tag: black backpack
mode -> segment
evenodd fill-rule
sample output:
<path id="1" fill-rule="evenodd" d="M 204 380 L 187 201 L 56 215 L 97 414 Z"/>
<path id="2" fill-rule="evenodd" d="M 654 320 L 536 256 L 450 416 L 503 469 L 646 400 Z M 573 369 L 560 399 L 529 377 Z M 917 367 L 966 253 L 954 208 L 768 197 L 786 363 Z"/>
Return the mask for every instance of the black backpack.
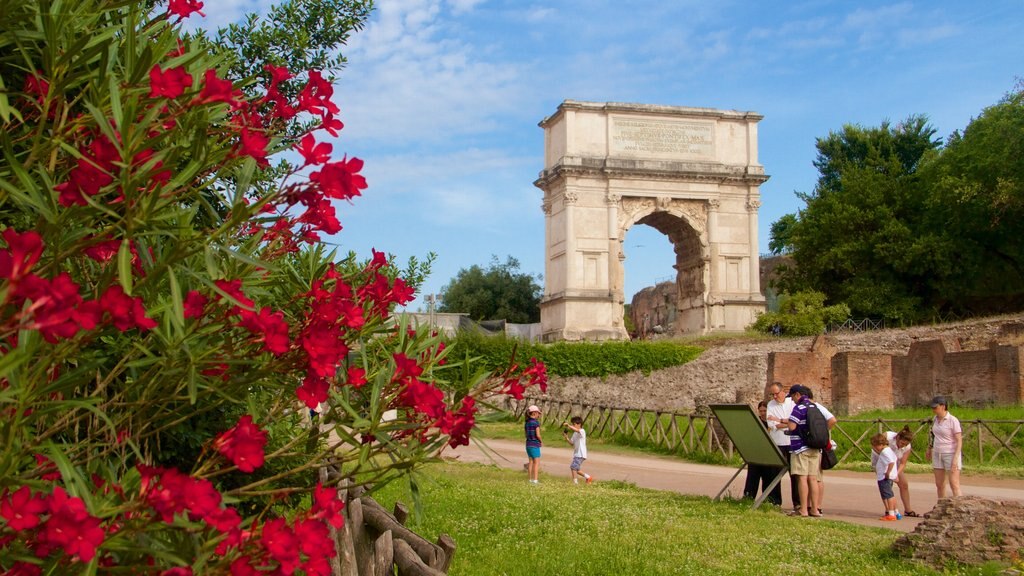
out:
<path id="1" fill-rule="evenodd" d="M 827 421 L 824 416 L 816 405 L 812 403 L 808 406 L 806 420 L 807 425 L 806 431 L 802 437 L 806 445 L 811 448 L 818 449 L 824 449 L 830 446 L 830 433 Z"/>

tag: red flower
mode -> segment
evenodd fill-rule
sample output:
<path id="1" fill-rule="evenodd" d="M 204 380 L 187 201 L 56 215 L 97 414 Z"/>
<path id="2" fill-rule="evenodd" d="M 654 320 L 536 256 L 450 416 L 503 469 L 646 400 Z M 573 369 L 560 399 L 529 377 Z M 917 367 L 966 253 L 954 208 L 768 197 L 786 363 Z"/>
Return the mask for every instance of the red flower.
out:
<path id="1" fill-rule="evenodd" d="M 61 475 L 56 466 L 49 458 L 41 454 L 35 454 L 34 457 L 37 464 L 37 469 L 41 471 L 40 478 L 47 481 L 52 481 L 60 479 Z"/>
<path id="2" fill-rule="evenodd" d="M 111 320 L 116 328 L 122 331 L 126 331 L 134 327 L 144 331 L 157 327 L 157 322 L 147 317 L 145 311 L 141 297 L 131 297 L 126 294 L 119 284 L 114 284 L 107 289 L 99 299 L 100 308 L 111 316 Z"/>
<path id="3" fill-rule="evenodd" d="M 327 559 L 336 556 L 336 551 L 327 526 L 321 521 L 312 519 L 296 520 L 294 527 L 294 533 L 300 544 L 300 549 L 307 559 L 302 564 L 302 568 L 310 575 L 316 574 L 326 576 L 331 576 Z"/>
<path id="4" fill-rule="evenodd" d="M 43 244 L 41 236 L 37 232 L 30 230 L 20 233 L 12 228 L 7 228 L 1 233 L 8 246 L 7 251 L 0 251 L 0 278 L 6 278 L 12 282 L 16 282 L 30 272 L 31 268 L 37 263 L 43 251 Z"/>
<path id="5" fill-rule="evenodd" d="M 231 81 L 220 79 L 215 69 L 209 69 L 205 71 L 203 85 L 200 92 L 199 99 L 200 103 L 224 102 L 230 104 L 233 108 L 239 105 L 237 98 L 241 93 L 235 90 Z"/>
<path id="6" fill-rule="evenodd" d="M 253 423 L 251 414 L 241 417 L 235 426 L 222 434 L 214 441 L 214 448 L 229 459 L 243 472 L 251 472 L 263 465 L 264 461 L 264 447 L 267 441 L 267 433 Z"/>
<path id="7" fill-rule="evenodd" d="M 175 567 L 162 571 L 159 576 L 192 576 L 193 574 L 191 567 Z"/>
<path id="8" fill-rule="evenodd" d="M 510 377 L 503 382 L 502 393 L 510 396 L 515 399 L 520 400 L 522 399 L 525 391 L 525 386 L 520 381 L 520 377 Z"/>
<path id="9" fill-rule="evenodd" d="M 230 570 L 231 576 L 259 576 L 266 573 L 259 571 L 250 564 L 250 556 L 242 556 L 231 563 Z"/>
<path id="10" fill-rule="evenodd" d="M 326 163 L 321 170 L 310 173 L 310 180 L 318 183 L 324 194 L 330 198 L 346 200 L 361 195 L 361 190 L 368 187 L 365 178 L 358 173 L 363 167 L 363 161 L 357 158 L 348 159 L 344 157 L 341 161 Z"/>
<path id="11" fill-rule="evenodd" d="M 10 569 L 4 573 L 4 576 L 41 576 L 42 571 L 40 566 L 26 562 L 18 561 L 13 563 Z"/>
<path id="12" fill-rule="evenodd" d="M 415 289 L 412 287 L 406 284 L 404 280 L 400 278 L 396 278 L 391 289 L 390 297 L 391 301 L 400 305 L 404 305 L 413 300 L 415 293 Z"/>
<path id="13" fill-rule="evenodd" d="M 189 17 L 194 12 L 199 14 L 205 18 L 205 14 L 201 11 L 204 5 L 203 1 L 195 0 L 169 0 L 168 13 L 177 16 L 179 20 Z"/>
<path id="14" fill-rule="evenodd" d="M 184 307 L 184 318 L 199 318 L 203 316 L 205 312 L 205 307 L 208 301 L 208 298 L 195 290 L 191 290 L 186 296 L 183 303 Z"/>
<path id="15" fill-rule="evenodd" d="M 319 165 L 326 163 L 329 159 L 333 148 L 332 144 L 323 142 L 318 144 L 312 134 L 308 134 L 304 136 L 296 147 L 305 160 L 304 166 L 312 164 Z"/>
<path id="16" fill-rule="evenodd" d="M 103 542 L 105 535 L 98 519 L 89 515 L 82 500 L 76 497 L 69 497 L 62 487 L 57 486 L 47 500 L 50 513 L 49 519 L 43 524 L 39 537 L 41 543 L 59 546 L 70 556 L 76 556 L 84 562 L 90 562 L 95 555 L 97 547 Z"/>
<path id="17" fill-rule="evenodd" d="M 29 310 L 35 315 L 26 328 L 38 330 L 47 342 L 55 343 L 62 338 L 72 338 L 81 328 L 88 329 L 94 328 L 99 318 L 98 307 L 93 303 L 83 303 L 78 287 L 66 272 L 62 272 L 52 280 L 47 280 L 30 273 L 17 284 L 14 301 L 20 304 L 27 300 L 32 300 L 32 305 Z"/>
<path id="18" fill-rule="evenodd" d="M 26 529 L 33 528 L 39 524 L 39 515 L 47 512 L 47 506 L 45 500 L 37 495 L 33 495 L 29 486 L 22 486 L 19 490 L 8 496 L 5 489 L 4 497 L 0 502 L 0 515 L 7 520 L 7 526 L 15 531 L 21 531 Z"/>
<path id="19" fill-rule="evenodd" d="M 219 280 L 215 281 L 215 285 L 239 303 L 243 307 L 251 309 L 254 308 L 254 302 L 250 299 L 246 297 L 242 291 L 241 283 L 242 285 L 241 279 L 231 280 Z"/>
<path id="20" fill-rule="evenodd" d="M 154 65 L 149 74 L 150 78 L 151 89 L 149 97 L 154 98 L 164 97 L 172 99 L 176 98 L 182 95 L 187 87 L 191 87 L 193 83 L 193 79 L 183 66 L 162 70 L 159 65 Z"/>
<path id="21" fill-rule="evenodd" d="M 261 339 L 265 344 L 266 349 L 278 357 L 288 351 L 290 343 L 288 332 L 289 327 L 281 311 L 273 312 L 268 308 L 261 308 L 257 314 L 247 311 L 242 311 L 240 325 L 255 333 L 262 335 Z"/>
<path id="22" fill-rule="evenodd" d="M 333 94 L 333 86 L 317 71 L 309 71 L 309 80 L 298 96 L 298 110 L 320 115 L 325 118 L 331 117 L 339 112 L 338 108 L 330 99 Z"/>
<path id="23" fill-rule="evenodd" d="M 332 115 L 327 115 L 322 119 L 321 127 L 334 137 L 337 137 L 339 132 L 344 127 L 343 123 Z"/>
<path id="24" fill-rule="evenodd" d="M 546 392 L 548 380 L 545 364 L 535 358 L 530 359 L 531 364 L 529 368 L 525 370 L 523 374 L 529 377 L 529 385 L 538 385 L 542 393 Z"/>
<path id="25" fill-rule="evenodd" d="M 347 383 L 357 389 L 363 387 L 367 382 L 366 377 L 366 371 L 362 368 L 353 366 L 349 366 L 347 370 Z"/>
<path id="26" fill-rule="evenodd" d="M 98 262 L 109 262 L 117 255 L 121 242 L 120 240 L 113 239 L 102 241 L 94 245 L 88 247 L 84 249 L 84 253 L 91 259 Z"/>
<path id="27" fill-rule="evenodd" d="M 314 489 L 312 497 L 311 518 L 325 520 L 331 524 L 334 528 L 341 528 L 344 523 L 344 518 L 341 512 L 345 505 L 344 501 L 338 498 L 337 488 L 333 487 L 323 487 L 322 483 L 318 483 Z"/>
<path id="28" fill-rule="evenodd" d="M 265 167 L 269 165 L 267 158 L 267 147 L 270 141 L 266 135 L 260 132 L 252 132 L 247 128 L 242 128 L 240 139 L 240 154 L 254 158 L 259 166 Z"/>
<path id="29" fill-rule="evenodd" d="M 287 575 L 291 574 L 299 567 L 300 561 L 299 553 L 300 549 L 300 542 L 293 530 L 288 527 L 284 519 L 276 518 L 264 523 L 261 539 L 261 543 L 271 557 L 280 564 L 281 571 Z"/>
<path id="30" fill-rule="evenodd" d="M 310 409 L 314 409 L 322 402 L 327 401 L 329 394 L 329 383 L 325 378 L 312 375 L 307 375 L 304 379 L 302 384 L 296 389 L 296 396 L 306 404 Z"/>

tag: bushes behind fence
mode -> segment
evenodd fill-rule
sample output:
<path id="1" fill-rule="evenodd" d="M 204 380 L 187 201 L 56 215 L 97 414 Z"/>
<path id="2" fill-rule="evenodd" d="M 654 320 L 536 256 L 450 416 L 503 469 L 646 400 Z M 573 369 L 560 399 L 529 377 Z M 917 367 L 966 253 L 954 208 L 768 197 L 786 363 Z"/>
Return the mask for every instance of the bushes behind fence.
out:
<path id="1" fill-rule="evenodd" d="M 546 363 L 549 374 L 564 377 L 574 376 L 597 377 L 626 373 L 639 370 L 648 375 L 653 370 L 684 364 L 698 357 L 704 349 L 693 346 L 686 346 L 670 342 L 561 342 L 553 344 L 540 344 L 527 342 L 503 336 L 490 336 L 464 331 L 448 344 L 453 347 L 448 358 L 459 360 L 467 357 L 481 357 L 488 367 L 497 368 L 508 365 L 508 359 L 514 354 L 518 363 L 524 366 L 532 356 Z"/>

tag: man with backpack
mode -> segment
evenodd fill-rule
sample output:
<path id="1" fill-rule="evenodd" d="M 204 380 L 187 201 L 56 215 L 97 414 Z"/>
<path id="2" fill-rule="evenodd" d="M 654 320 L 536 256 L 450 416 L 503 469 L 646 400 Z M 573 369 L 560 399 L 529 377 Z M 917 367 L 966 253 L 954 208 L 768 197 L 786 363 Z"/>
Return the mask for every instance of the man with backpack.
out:
<path id="1" fill-rule="evenodd" d="M 802 517 L 820 517 L 820 509 L 821 450 L 829 443 L 828 425 L 821 413 L 810 401 L 808 389 L 802 385 L 796 384 L 791 387 L 789 393 L 795 404 L 789 418 L 790 449 L 791 453 L 790 474 L 797 478 L 799 496 L 800 500 L 797 513 Z M 820 436 L 824 433 L 824 439 Z"/>

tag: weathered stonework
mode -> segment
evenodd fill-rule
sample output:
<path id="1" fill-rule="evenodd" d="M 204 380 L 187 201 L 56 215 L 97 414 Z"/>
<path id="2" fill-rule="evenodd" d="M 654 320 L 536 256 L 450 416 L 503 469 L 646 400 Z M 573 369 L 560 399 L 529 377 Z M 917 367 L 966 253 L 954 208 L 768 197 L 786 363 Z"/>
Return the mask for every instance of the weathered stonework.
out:
<path id="1" fill-rule="evenodd" d="M 936 506 L 912 532 L 897 539 L 893 546 L 897 553 L 941 570 L 951 563 L 976 566 L 995 560 L 1009 563 L 1019 561 L 1021 552 L 1024 548 L 1024 503 L 1016 501 L 996 501 L 970 496 L 939 500 Z"/>
<path id="2" fill-rule="evenodd" d="M 1024 405 L 1024 346 L 992 343 L 988 348 L 961 352 L 954 339 L 951 352 L 942 340 L 915 341 L 911 344 L 906 356 L 853 351 L 840 351 L 823 336 L 819 336 L 808 352 L 774 352 L 769 354 L 767 383 L 777 381 L 786 386 L 798 383 L 810 386 L 824 403 L 832 405 L 839 414 L 853 414 L 873 409 L 886 409 L 905 406 L 924 406 L 936 395 L 944 395 L 958 405 Z"/>
<path id="3" fill-rule="evenodd" d="M 765 306 L 759 283 L 757 220 L 760 185 L 768 179 L 757 159 L 757 123 L 762 117 L 756 113 L 693 108 L 614 103 L 593 103 L 568 100 L 540 124 L 545 131 L 545 167 L 534 184 L 543 190 L 546 231 L 545 293 L 540 308 L 544 340 L 597 340 L 629 338 L 623 323 L 625 254 L 622 243 L 627 231 L 636 224 L 647 224 L 668 236 L 676 251 L 675 333 L 705 333 L 714 330 L 743 330 Z"/>

